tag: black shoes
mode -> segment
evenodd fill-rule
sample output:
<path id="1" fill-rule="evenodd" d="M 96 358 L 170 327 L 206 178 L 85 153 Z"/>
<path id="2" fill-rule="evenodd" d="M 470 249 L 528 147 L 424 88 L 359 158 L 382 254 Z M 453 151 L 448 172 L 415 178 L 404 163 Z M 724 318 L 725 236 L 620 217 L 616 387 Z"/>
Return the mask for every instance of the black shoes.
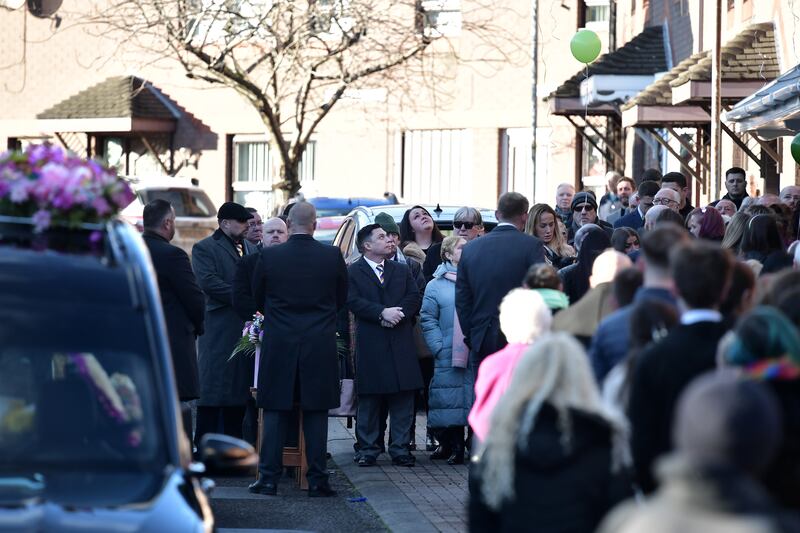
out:
<path id="1" fill-rule="evenodd" d="M 446 459 L 451 456 L 451 451 L 449 448 L 439 445 L 435 450 L 430 456 L 430 460 L 442 460 Z"/>
<path id="2" fill-rule="evenodd" d="M 359 467 L 367 467 L 374 466 L 376 463 L 376 458 L 371 456 L 361 456 L 358 460 L 357 462 Z"/>
<path id="3" fill-rule="evenodd" d="M 336 490 L 332 489 L 328 483 L 316 486 L 310 486 L 308 490 L 308 496 L 313 498 L 324 497 L 333 497 L 338 494 Z"/>
<path id="4" fill-rule="evenodd" d="M 252 493 L 260 494 L 270 496 L 275 496 L 277 493 L 277 488 L 276 484 L 262 481 L 260 479 L 255 482 L 249 485 L 248 490 Z"/>
<path id="5" fill-rule="evenodd" d="M 454 450 L 452 454 L 448 459 L 447 462 L 450 465 L 460 465 L 464 464 L 464 457 L 465 453 L 463 447 L 459 450 Z"/>
<path id="6" fill-rule="evenodd" d="M 392 459 L 392 464 L 396 466 L 411 467 L 415 466 L 415 458 L 411 455 L 405 455 L 403 456 L 399 456 Z"/>

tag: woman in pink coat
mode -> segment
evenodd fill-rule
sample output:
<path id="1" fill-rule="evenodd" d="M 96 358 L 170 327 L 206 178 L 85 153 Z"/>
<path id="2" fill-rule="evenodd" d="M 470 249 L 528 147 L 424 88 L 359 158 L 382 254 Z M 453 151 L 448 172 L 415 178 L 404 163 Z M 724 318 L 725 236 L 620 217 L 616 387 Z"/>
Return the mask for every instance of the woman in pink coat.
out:
<path id="1" fill-rule="evenodd" d="M 550 330 L 552 319 L 551 312 L 540 295 L 536 291 L 525 289 L 514 289 L 505 296 L 500 305 L 500 327 L 508 342 L 507 346 L 483 360 L 479 368 L 475 388 L 475 400 L 469 415 L 468 420 L 476 438 L 481 442 L 485 441 L 489 428 L 492 411 L 510 383 L 515 368 L 522 355 L 538 337 Z M 473 445 L 473 449 L 479 449 Z"/>

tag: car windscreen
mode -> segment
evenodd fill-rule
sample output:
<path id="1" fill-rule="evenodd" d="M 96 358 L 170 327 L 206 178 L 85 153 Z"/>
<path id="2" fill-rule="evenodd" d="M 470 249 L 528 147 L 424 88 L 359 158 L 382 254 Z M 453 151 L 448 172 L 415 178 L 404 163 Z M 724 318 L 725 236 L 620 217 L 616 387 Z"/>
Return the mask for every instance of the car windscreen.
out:
<path id="1" fill-rule="evenodd" d="M 156 199 L 162 199 L 170 202 L 175 210 L 177 217 L 216 217 L 216 210 L 213 204 L 204 191 L 198 189 L 176 188 L 168 188 L 166 189 L 145 189 L 138 192 L 142 198 L 142 204 L 146 204 Z"/>
<path id="2" fill-rule="evenodd" d="M 28 299 L 6 293 L 0 296 L 0 477 L 13 473 L 30 476 L 49 472 L 148 473 L 162 472 L 167 463 L 164 420 L 158 407 L 164 398 L 156 398 L 159 391 L 148 345 L 145 322 L 141 311 L 133 307 L 91 303 L 79 300 L 71 301 Z"/>

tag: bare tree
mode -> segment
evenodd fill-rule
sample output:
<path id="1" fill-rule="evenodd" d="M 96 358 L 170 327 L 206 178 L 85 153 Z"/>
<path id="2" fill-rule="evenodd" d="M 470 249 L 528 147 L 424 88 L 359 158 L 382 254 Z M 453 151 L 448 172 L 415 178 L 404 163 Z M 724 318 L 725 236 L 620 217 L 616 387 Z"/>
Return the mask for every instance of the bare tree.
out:
<path id="1" fill-rule="evenodd" d="M 492 1 L 482 6 L 479 0 L 472 0 L 470 13 L 462 13 L 461 0 L 110 0 L 104 9 L 98 9 L 93 19 L 116 34 L 123 33 L 122 41 L 146 48 L 149 52 L 178 59 L 189 77 L 231 87 L 249 101 L 259 114 L 271 135 L 271 143 L 280 155 L 282 180 L 273 186 L 291 197 L 300 189 L 299 170 L 303 154 L 315 129 L 347 91 L 358 88 L 364 80 L 381 79 L 381 83 L 413 78 L 418 82 L 424 79 L 426 59 L 432 52 L 456 54 L 447 43 L 449 31 L 495 38 L 504 32 L 490 28 L 493 12 Z"/>

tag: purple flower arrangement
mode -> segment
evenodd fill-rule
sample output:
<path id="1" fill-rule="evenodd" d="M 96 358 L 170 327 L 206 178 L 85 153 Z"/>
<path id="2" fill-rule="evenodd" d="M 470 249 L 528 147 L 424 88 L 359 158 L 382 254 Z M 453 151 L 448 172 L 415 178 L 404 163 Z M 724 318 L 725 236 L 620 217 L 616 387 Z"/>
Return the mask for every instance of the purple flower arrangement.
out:
<path id="1" fill-rule="evenodd" d="M 79 157 L 51 144 L 28 145 L 24 151 L 8 151 L 0 154 L 0 215 L 31 217 L 36 232 L 42 232 L 53 226 L 76 227 L 84 223 L 100 223 L 108 220 L 134 200 L 134 194 L 127 182 L 117 176 L 114 171 L 104 167 L 95 161 Z"/>

